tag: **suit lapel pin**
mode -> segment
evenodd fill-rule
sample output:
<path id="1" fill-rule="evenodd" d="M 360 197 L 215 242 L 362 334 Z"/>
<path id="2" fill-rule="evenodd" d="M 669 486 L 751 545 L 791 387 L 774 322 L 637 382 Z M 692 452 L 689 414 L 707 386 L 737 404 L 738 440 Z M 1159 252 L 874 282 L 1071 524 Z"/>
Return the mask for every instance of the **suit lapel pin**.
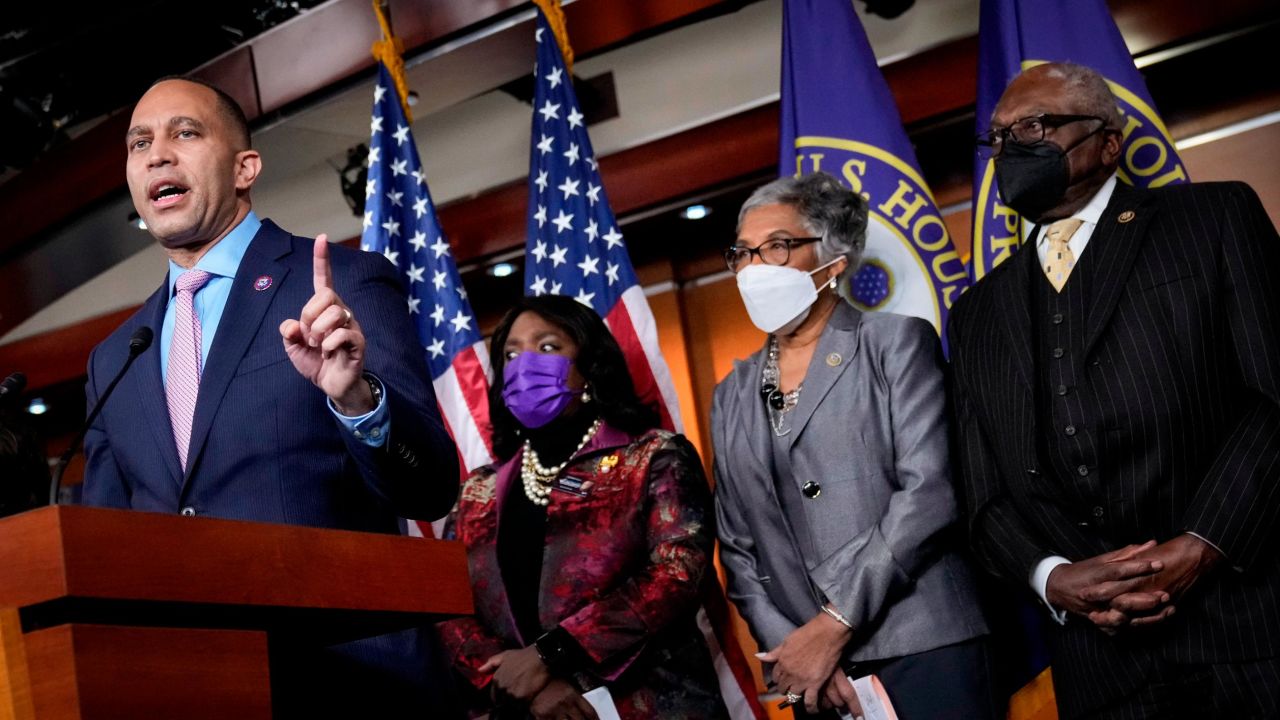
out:
<path id="1" fill-rule="evenodd" d="M 841 364 L 843 359 L 841 355 L 833 352 L 827 356 L 826 363 L 831 367 L 836 367 Z"/>
<path id="2" fill-rule="evenodd" d="M 599 471 L 606 473 L 611 471 L 619 462 L 619 457 L 616 453 L 608 456 L 601 458 L 599 462 Z"/>
<path id="3" fill-rule="evenodd" d="M 1128 223 L 1134 219 L 1137 215 L 1131 210 L 1125 210 L 1117 217 L 1117 221 L 1122 224 Z"/>
<path id="4" fill-rule="evenodd" d="M 254 289 L 259 292 L 267 290 L 272 286 L 273 280 L 271 276 L 267 275 L 263 275 L 258 277 L 254 282 Z"/>

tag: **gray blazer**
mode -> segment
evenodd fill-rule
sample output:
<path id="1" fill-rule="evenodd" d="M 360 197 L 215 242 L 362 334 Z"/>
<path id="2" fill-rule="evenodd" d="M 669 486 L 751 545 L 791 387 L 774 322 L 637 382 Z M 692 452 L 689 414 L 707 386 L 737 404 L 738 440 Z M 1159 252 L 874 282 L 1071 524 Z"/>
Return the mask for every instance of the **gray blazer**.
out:
<path id="1" fill-rule="evenodd" d="M 949 471 L 945 392 L 938 337 L 924 320 L 884 313 L 863 313 L 842 302 L 822 333 L 791 420 L 792 431 L 778 447 L 789 447 L 788 458 L 773 458 L 775 443 L 759 388 L 765 350 L 739 363 L 715 391 L 712 413 L 718 527 L 722 562 L 728 577 L 728 591 L 762 649 L 774 649 L 789 633 L 818 614 L 825 597 L 856 627 L 845 658 L 860 661 L 900 657 L 975 638 L 987 633 L 970 569 L 954 549 L 958 510 Z M 803 510 L 800 517 L 784 517 L 777 495 L 772 468 L 790 466 L 795 493 L 790 504 Z M 822 486 L 817 497 L 808 498 L 800 489 L 810 480 Z"/>

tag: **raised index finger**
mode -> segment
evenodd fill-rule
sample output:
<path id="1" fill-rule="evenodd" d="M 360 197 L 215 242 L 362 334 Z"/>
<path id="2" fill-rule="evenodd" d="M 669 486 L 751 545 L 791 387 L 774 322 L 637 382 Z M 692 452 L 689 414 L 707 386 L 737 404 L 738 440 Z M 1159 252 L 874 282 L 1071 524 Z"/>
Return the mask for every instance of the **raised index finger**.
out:
<path id="1" fill-rule="evenodd" d="M 329 251 L 327 235 L 322 233 L 316 237 L 313 250 L 313 275 L 314 289 L 317 293 L 324 289 L 332 289 L 332 275 L 329 260 Z"/>

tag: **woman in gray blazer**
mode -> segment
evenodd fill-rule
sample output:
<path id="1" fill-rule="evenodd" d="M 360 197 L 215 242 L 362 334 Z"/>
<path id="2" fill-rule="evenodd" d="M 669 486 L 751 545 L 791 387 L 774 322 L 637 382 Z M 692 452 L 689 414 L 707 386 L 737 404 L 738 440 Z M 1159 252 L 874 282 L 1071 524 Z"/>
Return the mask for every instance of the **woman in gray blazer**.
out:
<path id="1" fill-rule="evenodd" d="M 846 676 L 878 675 L 903 720 L 995 717 L 987 676 L 984 623 L 970 570 L 956 551 L 952 531 L 959 514 L 949 472 L 944 387 L 939 340 L 931 324 L 917 318 L 860 311 L 841 298 L 836 288 L 856 269 L 865 240 L 867 204 L 830 175 L 818 173 L 799 178 L 782 178 L 756 190 L 740 211 L 737 241 L 725 254 L 753 323 L 770 335 L 763 348 L 734 369 L 716 388 L 712 413 L 719 540 L 730 596 L 750 626 L 774 684 L 802 717 L 835 707 L 860 713 Z"/>

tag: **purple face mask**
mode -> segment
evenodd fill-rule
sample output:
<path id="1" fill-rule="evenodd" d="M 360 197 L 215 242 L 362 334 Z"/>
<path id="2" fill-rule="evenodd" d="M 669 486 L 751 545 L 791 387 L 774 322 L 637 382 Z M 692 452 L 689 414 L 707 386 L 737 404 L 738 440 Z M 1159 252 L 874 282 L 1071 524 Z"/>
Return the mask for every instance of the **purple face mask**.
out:
<path id="1" fill-rule="evenodd" d="M 577 393 L 566 384 L 573 361 L 564 356 L 526 351 L 506 363 L 504 370 L 504 386 L 502 395 L 506 406 L 519 422 L 526 428 L 539 428 L 557 418 Z"/>

